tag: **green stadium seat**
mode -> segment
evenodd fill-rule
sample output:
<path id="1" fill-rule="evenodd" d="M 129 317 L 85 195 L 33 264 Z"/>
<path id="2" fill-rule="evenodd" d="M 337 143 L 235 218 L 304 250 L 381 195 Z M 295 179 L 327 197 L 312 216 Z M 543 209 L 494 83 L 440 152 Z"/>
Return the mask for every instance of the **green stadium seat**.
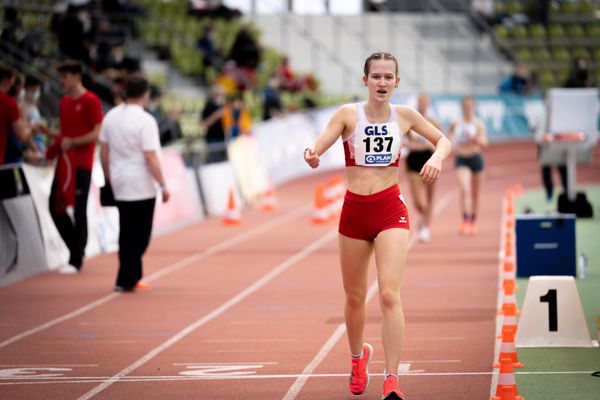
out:
<path id="1" fill-rule="evenodd" d="M 589 51 L 584 47 L 578 47 L 573 50 L 573 56 L 578 58 L 581 57 L 586 59 L 587 60 L 591 60 L 591 56 Z"/>
<path id="2" fill-rule="evenodd" d="M 581 24 L 575 23 L 571 24 L 566 25 L 566 32 L 569 37 L 574 38 L 581 38 L 585 36 L 585 33 Z"/>
<path id="3" fill-rule="evenodd" d="M 506 10 L 507 14 L 511 15 L 518 14 L 522 14 L 524 11 L 522 2 L 517 0 L 509 0 L 506 4 Z"/>
<path id="4" fill-rule="evenodd" d="M 576 14 L 578 12 L 577 5 L 572 1 L 562 1 L 560 5 L 560 10 L 563 14 L 572 15 Z"/>
<path id="5" fill-rule="evenodd" d="M 577 13 L 580 15 L 585 16 L 594 17 L 596 11 L 594 5 L 591 1 L 587 0 L 581 0 L 578 6 Z"/>
<path id="6" fill-rule="evenodd" d="M 504 40 L 508 39 L 509 35 L 509 32 L 507 28 L 503 25 L 495 25 L 493 29 L 495 34 L 498 39 L 503 40 Z"/>
<path id="7" fill-rule="evenodd" d="M 552 58 L 550 53 L 546 47 L 537 47 L 532 53 L 532 61 L 538 63 L 545 63 L 550 62 Z"/>
<path id="8" fill-rule="evenodd" d="M 562 25 L 557 23 L 554 23 L 550 25 L 549 31 L 550 37 L 555 38 L 564 38 L 566 35 L 565 31 Z"/>
<path id="9" fill-rule="evenodd" d="M 586 33 L 588 38 L 600 38 L 600 25 L 597 23 L 593 23 L 586 26 Z"/>
<path id="10" fill-rule="evenodd" d="M 515 39 L 524 39 L 528 37 L 528 33 L 526 27 L 522 25 L 516 25 L 510 32 L 511 37 Z"/>
<path id="11" fill-rule="evenodd" d="M 541 24 L 536 24 L 529 25 L 529 34 L 530 38 L 540 40 L 544 40 L 546 37 L 546 31 L 545 27 Z"/>
<path id="12" fill-rule="evenodd" d="M 527 48 L 522 47 L 520 48 L 515 49 L 515 54 L 517 57 L 519 62 L 526 63 L 528 63 L 532 61 L 532 55 L 529 49 Z"/>
<path id="13" fill-rule="evenodd" d="M 555 62 L 562 63 L 569 63 L 571 59 L 570 53 L 569 52 L 566 48 L 562 47 L 556 47 L 558 48 L 554 48 L 552 53 L 552 57 Z"/>
<path id="14" fill-rule="evenodd" d="M 546 88 L 548 88 L 556 86 L 556 80 L 553 73 L 551 71 L 547 70 L 542 70 L 544 71 L 540 71 L 539 77 L 539 81 L 542 86 Z"/>
<path id="15" fill-rule="evenodd" d="M 555 75 L 556 81 L 558 85 L 563 86 L 569 77 L 570 71 L 568 68 L 562 68 L 555 71 Z"/>
<path id="16" fill-rule="evenodd" d="M 596 63 L 600 63 L 600 47 L 598 47 L 594 49 L 593 54 L 593 58 Z"/>

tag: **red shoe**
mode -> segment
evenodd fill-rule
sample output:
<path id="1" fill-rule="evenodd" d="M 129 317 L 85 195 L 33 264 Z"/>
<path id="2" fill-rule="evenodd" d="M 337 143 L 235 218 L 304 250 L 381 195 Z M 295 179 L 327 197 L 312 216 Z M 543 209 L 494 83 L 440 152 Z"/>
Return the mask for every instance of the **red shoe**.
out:
<path id="1" fill-rule="evenodd" d="M 471 223 L 467 221 L 463 221 L 460 226 L 458 231 L 459 235 L 464 235 L 462 236 L 470 235 L 471 233 L 471 227 L 472 227 Z"/>
<path id="2" fill-rule="evenodd" d="M 477 236 L 478 234 L 478 229 L 476 224 L 475 223 L 471 223 L 470 230 L 470 235 L 473 236 Z"/>
<path id="3" fill-rule="evenodd" d="M 388 375 L 385 380 L 383 387 L 384 387 L 383 392 L 382 400 L 404 400 L 404 395 L 398 388 L 398 377 L 394 375 Z"/>
<path id="4" fill-rule="evenodd" d="M 134 289 L 137 291 L 147 291 L 151 289 L 152 289 L 152 286 L 150 284 L 141 282 L 139 282 L 135 285 Z"/>
<path id="5" fill-rule="evenodd" d="M 352 394 L 357 395 L 364 393 L 370 381 L 370 376 L 368 370 L 368 366 L 373 353 L 373 349 L 371 345 L 365 343 L 363 349 L 363 354 L 362 358 L 352 358 L 352 369 L 349 381 L 349 387 Z"/>

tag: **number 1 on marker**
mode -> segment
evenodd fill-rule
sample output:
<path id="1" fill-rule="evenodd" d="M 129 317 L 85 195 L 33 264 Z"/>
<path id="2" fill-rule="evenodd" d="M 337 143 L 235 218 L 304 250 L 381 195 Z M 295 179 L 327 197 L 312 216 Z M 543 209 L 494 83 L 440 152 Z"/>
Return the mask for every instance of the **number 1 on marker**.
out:
<path id="1" fill-rule="evenodd" d="M 549 331 L 554 332 L 558 331 L 557 310 L 557 289 L 549 289 L 547 293 L 540 297 L 540 302 L 548 302 L 549 322 Z"/>

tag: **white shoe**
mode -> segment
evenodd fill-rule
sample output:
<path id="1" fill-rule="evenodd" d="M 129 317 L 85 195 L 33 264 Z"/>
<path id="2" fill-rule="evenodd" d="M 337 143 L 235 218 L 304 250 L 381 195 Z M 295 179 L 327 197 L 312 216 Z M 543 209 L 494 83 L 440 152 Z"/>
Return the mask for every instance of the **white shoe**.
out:
<path id="1" fill-rule="evenodd" d="M 58 270 L 59 273 L 61 274 L 68 275 L 77 274 L 79 271 L 79 269 L 72 265 L 68 264 L 61 266 Z"/>
<path id="2" fill-rule="evenodd" d="M 421 242 L 428 242 L 431 238 L 431 233 L 429 228 L 425 226 L 422 226 L 419 231 L 418 237 Z"/>

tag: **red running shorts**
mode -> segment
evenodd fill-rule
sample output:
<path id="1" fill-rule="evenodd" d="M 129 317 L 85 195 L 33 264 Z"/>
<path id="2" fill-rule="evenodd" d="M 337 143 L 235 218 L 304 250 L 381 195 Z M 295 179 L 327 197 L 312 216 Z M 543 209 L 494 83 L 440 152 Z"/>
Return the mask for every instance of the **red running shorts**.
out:
<path id="1" fill-rule="evenodd" d="M 395 228 L 410 229 L 408 210 L 399 189 L 398 184 L 373 194 L 367 195 L 361 195 L 347 191 L 345 197 L 341 213 L 339 227 L 339 233 L 350 238 L 371 241 L 375 239 L 379 233 L 385 230 Z"/>

